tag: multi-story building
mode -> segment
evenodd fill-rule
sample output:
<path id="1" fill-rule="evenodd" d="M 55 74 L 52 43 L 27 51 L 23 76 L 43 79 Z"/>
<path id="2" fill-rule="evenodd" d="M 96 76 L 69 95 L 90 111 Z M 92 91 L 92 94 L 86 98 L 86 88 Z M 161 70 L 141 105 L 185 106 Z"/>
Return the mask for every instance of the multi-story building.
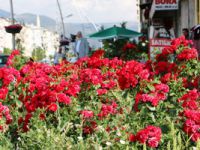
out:
<path id="1" fill-rule="evenodd" d="M 178 37 L 182 35 L 182 29 L 187 28 L 192 33 L 191 29 L 198 24 L 200 24 L 200 0 L 140 0 L 140 10 L 141 18 L 140 16 L 142 30 L 140 31 L 142 32 L 147 35 L 147 36 L 150 40 L 150 46 L 149 50 L 150 58 L 155 56 L 154 52 L 155 53 L 159 51 L 162 51 L 163 47 L 170 45 L 171 41 L 171 39 Z M 194 36 L 189 36 L 196 42 L 194 43 L 200 42 L 200 39 L 195 38 Z M 195 48 L 199 49 L 197 46 Z M 193 34 L 194 35 L 197 33 Z"/>
<path id="2" fill-rule="evenodd" d="M 139 33 L 141 29 L 140 14 L 140 9 L 139 4 L 140 6 L 140 0 L 136 0 L 136 6 L 137 20 L 138 25 L 138 29 Z"/>
<path id="3" fill-rule="evenodd" d="M 55 32 L 51 31 L 41 27 L 40 24 L 40 20 L 38 16 L 37 18 L 37 25 L 24 25 L 20 33 L 16 35 L 16 40 L 20 41 L 20 43 L 25 50 L 24 53 L 27 56 L 31 56 L 32 54 L 32 52 L 35 48 L 40 47 L 45 50 L 46 50 L 46 56 L 53 55 L 58 48 L 59 46 L 59 34 Z M 8 20 L 4 18 L 0 18 L 0 50 L 2 51 L 3 48 L 12 48 L 12 38 L 11 34 L 6 33 L 5 28 L 5 26 L 7 26 L 11 24 L 12 23 Z"/>
<path id="4" fill-rule="evenodd" d="M 12 36 L 11 34 L 7 34 L 5 30 L 5 26 L 7 26 L 11 23 L 6 19 L 2 18 L 0 18 L 0 51 L 2 51 L 4 47 L 5 48 L 11 48 L 12 46 L 12 42 L 11 38 L 12 40 Z"/>
<path id="5" fill-rule="evenodd" d="M 200 24 L 200 0 L 140 0 L 140 11 L 141 31 L 144 33 L 148 34 L 149 39 L 150 37 L 151 39 L 153 35 L 152 30 L 161 26 L 168 29 L 173 28 L 174 36 L 175 37 L 179 37 L 182 33 L 182 29 L 184 28 L 188 28 L 189 30 L 194 26 L 198 24 Z"/>

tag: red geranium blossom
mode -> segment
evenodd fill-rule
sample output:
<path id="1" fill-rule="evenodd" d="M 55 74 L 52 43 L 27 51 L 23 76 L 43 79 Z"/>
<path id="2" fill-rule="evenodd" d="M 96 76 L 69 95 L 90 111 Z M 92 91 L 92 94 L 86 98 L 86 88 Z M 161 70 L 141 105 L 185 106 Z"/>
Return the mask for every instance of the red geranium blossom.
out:
<path id="1" fill-rule="evenodd" d="M 93 111 L 86 110 L 82 110 L 84 111 L 81 111 L 81 115 L 82 114 L 84 119 L 93 118 L 94 114 Z"/>
<path id="2" fill-rule="evenodd" d="M 151 126 L 147 126 L 146 128 L 139 131 L 136 135 L 136 140 L 143 144 L 147 144 L 148 146 L 153 148 L 157 147 L 161 139 L 162 133 L 160 128 L 159 127 Z"/>
<path id="3" fill-rule="evenodd" d="M 56 103 L 53 103 L 48 107 L 48 111 L 49 110 L 53 112 L 57 111 L 58 107 Z"/>

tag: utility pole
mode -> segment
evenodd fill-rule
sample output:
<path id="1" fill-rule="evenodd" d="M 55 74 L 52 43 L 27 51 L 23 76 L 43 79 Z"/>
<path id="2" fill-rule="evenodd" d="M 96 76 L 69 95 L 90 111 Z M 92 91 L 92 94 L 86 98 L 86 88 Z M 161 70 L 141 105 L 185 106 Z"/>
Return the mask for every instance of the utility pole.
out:
<path id="1" fill-rule="evenodd" d="M 57 0 L 57 3 L 60 15 L 61 19 L 62 26 L 63 30 L 63 34 L 65 37 L 65 30 L 64 21 L 61 8 L 60 5 L 59 0 Z"/>
<path id="2" fill-rule="evenodd" d="M 12 0 L 10 0 L 10 4 L 11 14 L 11 18 L 12 24 L 13 26 L 15 22 L 13 21 L 15 21 L 14 18 L 13 3 Z M 15 33 L 12 33 L 12 47 L 14 51 L 15 48 Z"/>

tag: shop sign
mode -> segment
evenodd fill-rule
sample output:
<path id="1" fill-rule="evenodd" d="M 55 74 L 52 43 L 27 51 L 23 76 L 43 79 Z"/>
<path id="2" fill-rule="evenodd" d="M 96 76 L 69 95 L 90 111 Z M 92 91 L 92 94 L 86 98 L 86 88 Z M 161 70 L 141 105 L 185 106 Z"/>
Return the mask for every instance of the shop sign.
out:
<path id="1" fill-rule="evenodd" d="M 154 2 L 155 6 L 155 10 L 177 10 L 178 8 L 178 0 L 155 0 L 155 4 Z"/>
<path id="2" fill-rule="evenodd" d="M 161 53 L 164 48 L 171 45 L 172 40 L 170 39 L 166 39 L 162 38 L 164 39 L 150 39 L 150 45 L 149 52 L 149 56 L 152 61 L 156 61 L 155 60 L 156 55 Z"/>

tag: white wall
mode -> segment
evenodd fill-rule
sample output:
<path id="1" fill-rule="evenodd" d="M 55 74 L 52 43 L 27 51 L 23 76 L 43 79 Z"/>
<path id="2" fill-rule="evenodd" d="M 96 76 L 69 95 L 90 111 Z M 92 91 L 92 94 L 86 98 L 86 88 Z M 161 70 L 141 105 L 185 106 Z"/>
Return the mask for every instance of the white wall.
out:
<path id="1" fill-rule="evenodd" d="M 54 53 L 58 48 L 59 44 L 59 35 L 56 33 L 43 28 L 32 25 L 26 25 L 25 27 L 24 25 L 20 33 L 16 35 L 16 39 L 20 39 L 22 45 L 25 49 L 25 55 L 27 56 L 31 56 L 33 49 L 37 47 L 41 47 L 45 49 L 46 51 L 47 56 Z M 11 23 L 7 20 L 3 18 L 0 18 L 0 48 L 12 48 L 12 38 L 11 34 L 7 33 L 6 32 L 4 26 L 10 25 Z"/>

